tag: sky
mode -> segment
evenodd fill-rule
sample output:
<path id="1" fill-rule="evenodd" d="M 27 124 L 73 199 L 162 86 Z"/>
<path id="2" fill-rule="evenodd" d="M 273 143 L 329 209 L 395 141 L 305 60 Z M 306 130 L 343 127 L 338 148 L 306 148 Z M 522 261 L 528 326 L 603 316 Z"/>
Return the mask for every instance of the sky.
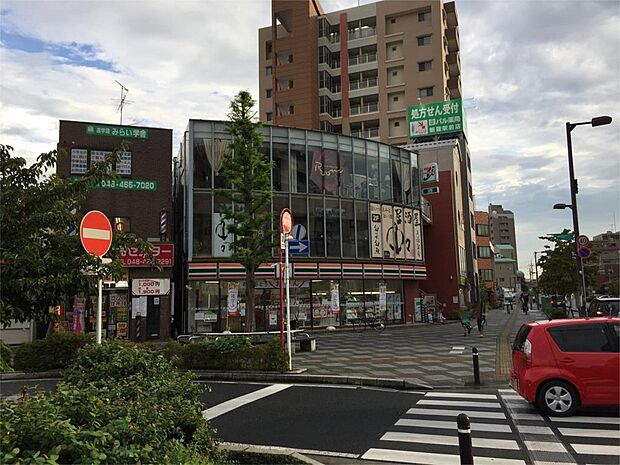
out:
<path id="1" fill-rule="evenodd" d="M 552 210 L 554 203 L 570 203 L 565 122 L 583 122 L 600 115 L 610 115 L 614 120 L 610 126 L 578 126 L 572 133 L 575 172 L 579 182 L 578 207 L 581 232 L 591 237 L 620 225 L 620 1 L 508 1 L 456 0 L 459 23 L 463 99 L 467 113 L 476 210 L 486 210 L 489 203 L 499 204 L 515 213 L 519 266 L 527 275 L 534 251 L 541 251 L 546 243 L 537 237 L 572 227 L 571 210 Z M 258 96 L 258 29 L 270 24 L 270 0 L 130 1 L 4 0 L 0 5 L 0 143 L 14 147 L 14 154 L 32 160 L 55 147 L 60 119 L 118 123 L 119 82 L 129 89 L 122 123 L 174 129 L 174 155 L 189 118 L 225 119 L 230 101 L 239 90 L 246 89 Z M 326 12 L 357 6 L 358 0 L 321 0 Z"/>

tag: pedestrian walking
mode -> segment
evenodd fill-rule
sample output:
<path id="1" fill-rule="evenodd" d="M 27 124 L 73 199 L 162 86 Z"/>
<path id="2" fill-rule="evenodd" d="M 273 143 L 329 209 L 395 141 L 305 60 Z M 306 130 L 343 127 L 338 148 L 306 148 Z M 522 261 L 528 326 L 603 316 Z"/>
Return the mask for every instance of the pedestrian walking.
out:
<path id="1" fill-rule="evenodd" d="M 471 332 L 472 330 L 470 314 L 467 312 L 461 316 L 461 322 L 464 332 L 463 336 L 468 336 Z"/>
<path id="2" fill-rule="evenodd" d="M 504 296 L 504 305 L 508 314 L 510 314 L 513 306 L 513 297 L 511 296 Z"/>
<path id="3" fill-rule="evenodd" d="M 527 315 L 529 308 L 529 295 L 526 290 L 521 295 L 521 300 L 523 312 Z"/>
<path id="4" fill-rule="evenodd" d="M 481 307 L 477 316 L 477 326 L 479 334 L 479 337 L 484 337 L 484 327 L 486 324 L 486 311 L 485 304 L 481 302 Z"/>

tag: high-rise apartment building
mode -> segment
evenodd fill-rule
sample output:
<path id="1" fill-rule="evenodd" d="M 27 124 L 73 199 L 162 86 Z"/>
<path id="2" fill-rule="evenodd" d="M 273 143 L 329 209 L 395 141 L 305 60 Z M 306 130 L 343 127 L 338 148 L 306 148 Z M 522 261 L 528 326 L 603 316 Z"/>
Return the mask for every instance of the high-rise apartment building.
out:
<path id="1" fill-rule="evenodd" d="M 502 205 L 497 205 L 489 204 L 488 209 L 491 241 L 496 245 L 503 244 L 510 244 L 514 250 L 514 260 L 517 261 L 517 251 L 515 227 L 514 214 L 512 211 L 503 209 Z M 518 262 L 516 262 L 516 269 L 518 269 Z"/>
<path id="2" fill-rule="evenodd" d="M 324 12 L 318 0 L 272 0 L 272 25 L 259 30 L 259 96 L 260 118 L 263 123 L 342 133 L 396 145 L 409 142 L 407 106 L 461 98 L 458 20 L 454 2 L 444 3 L 436 0 L 404 1 L 387 0 L 329 13 Z"/>

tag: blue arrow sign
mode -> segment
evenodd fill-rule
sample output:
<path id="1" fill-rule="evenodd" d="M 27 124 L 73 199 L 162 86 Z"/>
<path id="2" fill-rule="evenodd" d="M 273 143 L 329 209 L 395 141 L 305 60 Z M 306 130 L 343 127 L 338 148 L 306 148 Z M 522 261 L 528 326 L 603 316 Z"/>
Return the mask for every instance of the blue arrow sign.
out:
<path id="1" fill-rule="evenodd" d="M 289 253 L 294 254 L 308 254 L 310 251 L 310 240 L 288 240 Z"/>

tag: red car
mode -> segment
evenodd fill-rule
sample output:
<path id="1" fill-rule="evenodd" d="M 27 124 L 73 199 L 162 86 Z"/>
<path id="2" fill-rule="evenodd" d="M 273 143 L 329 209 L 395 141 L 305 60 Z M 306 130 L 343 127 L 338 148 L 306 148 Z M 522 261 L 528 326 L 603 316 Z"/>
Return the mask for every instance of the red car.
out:
<path id="1" fill-rule="evenodd" d="M 557 416 L 571 416 L 579 406 L 620 406 L 620 354 L 619 350 L 620 318 L 581 318 L 531 322 L 521 326 L 513 342 L 511 382 L 512 387 L 529 402 L 534 404 L 545 414 Z"/>

